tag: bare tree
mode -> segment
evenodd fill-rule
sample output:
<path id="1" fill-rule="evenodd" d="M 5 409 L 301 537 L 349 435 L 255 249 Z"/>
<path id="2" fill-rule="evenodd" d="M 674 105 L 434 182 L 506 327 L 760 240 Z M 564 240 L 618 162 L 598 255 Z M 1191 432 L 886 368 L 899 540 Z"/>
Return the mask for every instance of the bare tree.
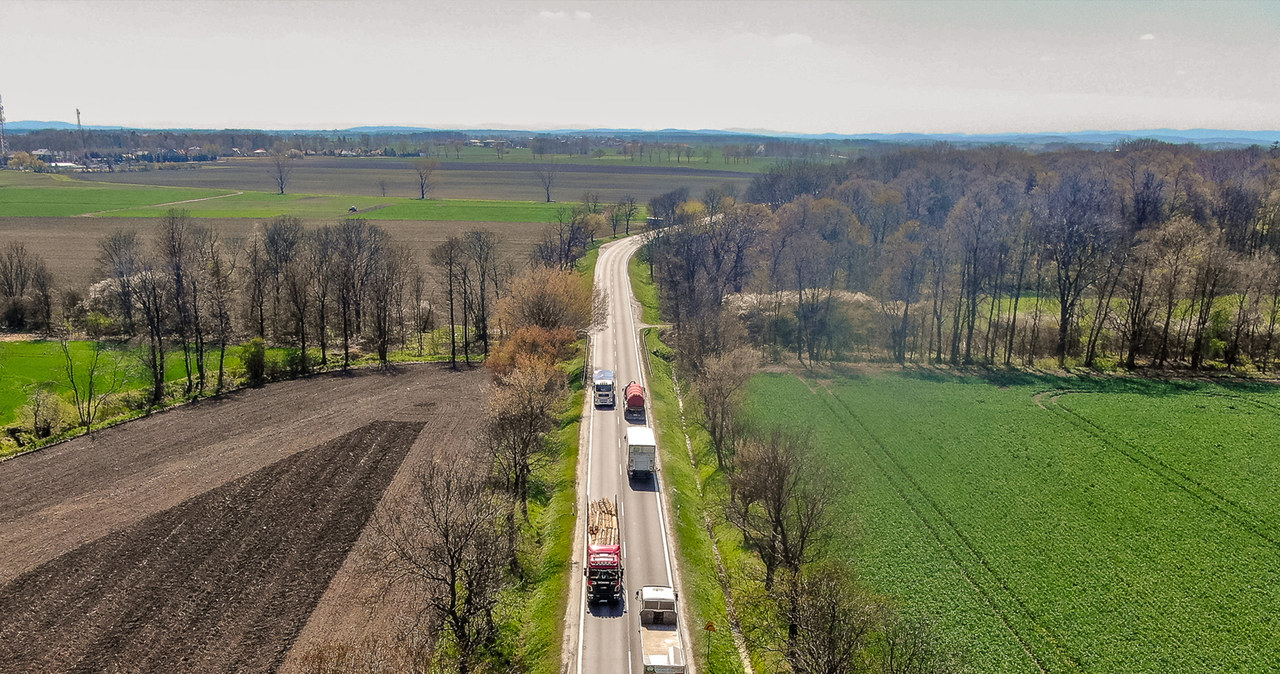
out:
<path id="1" fill-rule="evenodd" d="M 1094 283 L 1100 264 L 1107 259 L 1115 232 L 1115 225 L 1109 203 L 1112 197 L 1110 185 L 1098 172 L 1088 169 L 1076 169 L 1064 172 L 1046 191 L 1044 234 L 1047 259 L 1053 262 L 1055 288 L 1059 305 L 1059 318 L 1057 352 L 1059 367 L 1064 366 L 1080 298 L 1085 288 Z"/>
<path id="2" fill-rule="evenodd" d="M 801 573 L 788 577 L 782 591 L 769 595 L 784 631 L 769 639 L 790 663 L 792 671 L 815 674 L 842 674 L 862 671 L 869 645 L 889 612 L 879 601 L 857 585 L 854 575 L 848 567 L 835 561 L 807 566 Z"/>
<path id="3" fill-rule="evenodd" d="M 710 356 L 704 360 L 694 382 L 694 386 L 703 404 L 703 423 L 709 434 L 716 453 L 718 466 L 722 469 L 728 467 L 732 453 L 738 415 L 745 395 L 745 386 L 754 371 L 758 356 L 750 349 L 737 349 L 726 354 Z"/>
<path id="4" fill-rule="evenodd" d="M 195 388 L 193 365 L 192 339 L 196 332 L 190 287 L 194 255 L 198 248 L 197 240 L 199 236 L 186 210 L 170 209 L 157 227 L 155 243 L 164 271 L 168 276 L 166 285 L 173 302 L 173 318 L 174 330 L 183 350 L 186 379 L 186 393 L 191 393 Z M 197 360 L 196 365 L 202 364 L 202 358 Z"/>
<path id="5" fill-rule="evenodd" d="M 169 281 L 167 275 L 155 269 L 155 265 L 150 259 L 145 259 L 141 262 L 139 272 L 136 277 L 135 294 L 146 328 L 146 342 L 142 352 L 144 365 L 151 378 L 151 388 L 150 395 L 152 404 L 159 404 L 165 397 L 165 348 L 166 327 L 169 316 Z"/>
<path id="6" fill-rule="evenodd" d="M 395 333 L 393 320 L 396 315 L 398 302 L 402 297 L 401 289 L 404 284 L 409 265 L 409 256 L 407 250 L 397 246 L 382 246 L 376 252 L 376 256 L 370 259 L 370 271 L 367 286 L 368 298 L 370 303 L 372 336 L 380 363 L 386 365 L 389 361 L 389 354 Z"/>
<path id="7" fill-rule="evenodd" d="M 91 432 L 93 423 L 97 420 L 102 408 L 112 394 L 118 390 L 122 382 L 122 373 L 119 361 L 113 355 L 103 355 L 109 350 L 104 342 L 97 340 L 89 341 L 90 357 L 78 373 L 76 358 L 72 352 L 69 336 L 69 326 L 59 335 L 59 344 L 64 357 L 64 370 L 68 387 L 72 391 L 73 402 L 80 425 Z"/>
<path id="8" fill-rule="evenodd" d="M 218 373 L 214 391 L 220 393 L 224 387 L 225 363 L 227 345 L 233 335 L 232 312 L 232 303 L 234 299 L 234 281 L 237 269 L 235 255 L 225 252 L 217 234 L 212 232 L 204 241 L 205 248 L 202 256 L 208 278 L 209 289 L 207 295 L 208 311 L 212 329 L 212 335 L 218 344 Z"/>
<path id="9" fill-rule="evenodd" d="M 629 229 L 632 222 L 637 216 L 639 212 L 639 207 L 634 196 L 630 195 L 626 195 L 620 200 L 616 206 L 616 210 L 621 216 L 624 222 L 624 233 L 629 236 Z"/>
<path id="10" fill-rule="evenodd" d="M 457 344 L 456 317 L 460 296 L 459 288 L 462 280 L 462 267 L 465 266 L 463 244 L 458 237 L 452 236 L 431 250 L 430 257 L 432 263 L 444 277 L 444 284 L 449 311 L 448 323 L 450 335 L 450 364 L 456 368 Z"/>
<path id="11" fill-rule="evenodd" d="M 316 279 L 316 264 L 304 254 L 294 254 L 283 265 L 282 273 L 284 293 L 288 306 L 293 336 L 300 350 L 298 362 L 299 371 L 305 373 L 309 370 L 307 348 L 308 321 L 314 298 L 314 287 Z M 304 233 L 299 244 L 303 252 L 312 249 L 311 237 Z"/>
<path id="12" fill-rule="evenodd" d="M 5 321 L 9 328 L 22 329 L 32 328 L 45 329 L 52 327 L 53 283 L 52 275 L 42 257 L 29 251 L 20 241 L 9 241 L 0 255 L 0 296 L 6 301 L 3 310 Z"/>
<path id="13" fill-rule="evenodd" d="M 961 671 L 958 656 L 954 653 L 943 649 L 939 644 L 937 634 L 932 622 L 924 617 L 911 619 L 890 613 L 881 628 L 883 643 L 879 645 L 882 671 L 886 674 L 950 674 Z"/>
<path id="14" fill-rule="evenodd" d="M 430 630 L 447 635 L 457 653 L 454 665 L 460 674 L 469 674 L 476 666 L 479 655 L 496 644 L 499 634 L 494 614 L 502 591 L 506 585 L 505 558 L 502 554 L 504 503 L 486 487 L 486 475 L 466 456 L 439 457 L 415 473 L 411 492 L 392 507 L 380 510 L 372 524 L 381 550 L 377 558 L 389 588 L 401 588 L 412 593 Z"/>
<path id="15" fill-rule="evenodd" d="M 546 204 L 552 202 L 551 191 L 555 184 L 559 173 L 559 168 L 555 163 L 541 165 L 534 171 L 544 191 Z"/>
<path id="16" fill-rule="evenodd" d="M 433 329 L 434 325 L 433 306 L 428 298 L 428 291 L 426 277 L 419 265 L 414 264 L 409 281 L 412 296 L 413 308 L 413 332 L 417 347 L 417 356 L 424 356 L 423 333 Z"/>
<path id="17" fill-rule="evenodd" d="M 425 200 L 428 194 L 435 184 L 433 179 L 435 173 L 439 168 L 440 162 L 435 159 L 421 159 L 413 163 L 414 170 L 417 176 L 421 200 Z"/>
<path id="18" fill-rule="evenodd" d="M 808 462 L 810 453 L 807 440 L 776 428 L 748 435 L 737 451 L 733 473 L 729 476 L 730 500 L 726 508 L 726 518 L 739 529 L 748 548 L 756 552 L 765 566 L 764 588 L 771 591 L 779 568 L 798 573 L 802 565 L 810 561 L 827 535 L 828 509 L 833 497 L 829 485 L 819 477 Z"/>
<path id="19" fill-rule="evenodd" d="M 306 253 L 306 259 L 312 270 L 314 285 L 317 320 L 317 335 L 320 351 L 320 363 L 322 367 L 328 365 L 328 342 L 329 310 L 332 300 L 334 277 L 333 271 L 335 264 L 334 259 L 337 255 L 335 231 L 329 225 L 318 228 L 309 238 Z"/>
<path id="20" fill-rule="evenodd" d="M 100 241 L 97 261 L 99 274 L 104 278 L 112 280 L 122 322 L 121 329 L 127 333 L 132 332 L 134 320 L 133 277 L 137 273 L 139 260 L 142 254 L 142 246 L 137 232 L 133 230 L 117 230 Z"/>
<path id="21" fill-rule="evenodd" d="M 274 186 L 278 189 L 278 194 L 283 195 L 290 180 L 292 175 L 294 157 L 282 152 L 272 154 L 271 161 L 271 175 Z"/>
<path id="22" fill-rule="evenodd" d="M 530 479 L 540 460 L 546 457 L 545 433 L 556 427 L 556 403 L 564 387 L 563 375 L 550 363 L 533 362 L 517 368 L 506 376 L 498 379 L 497 385 L 492 391 L 486 414 L 486 436 L 493 455 L 495 468 L 506 489 L 519 503 L 524 519 L 528 521 L 528 506 Z"/>
<path id="23" fill-rule="evenodd" d="M 473 322 L 476 339 L 482 342 L 485 355 L 490 351 L 489 321 L 492 303 L 492 299 L 497 293 L 489 290 L 496 284 L 497 266 L 496 248 L 498 241 L 497 235 L 490 230 L 472 230 L 465 233 L 462 240 L 467 255 L 475 271 L 476 290 Z"/>
<path id="24" fill-rule="evenodd" d="M 246 277 L 243 282 L 246 297 L 249 322 L 256 327 L 257 336 L 266 339 L 266 306 L 270 288 L 270 270 L 262 230 L 260 226 L 244 244 L 243 258 L 245 262 L 243 272 Z"/>
<path id="25" fill-rule="evenodd" d="M 499 302 L 499 319 L 505 330 L 513 332 L 524 326 L 535 326 L 548 330 L 566 328 L 576 331 L 586 330 L 601 318 L 601 309 L 605 301 L 603 292 L 598 289 L 593 290 L 584 284 L 579 276 L 571 272 L 538 268 L 511 282 L 509 292 Z"/>

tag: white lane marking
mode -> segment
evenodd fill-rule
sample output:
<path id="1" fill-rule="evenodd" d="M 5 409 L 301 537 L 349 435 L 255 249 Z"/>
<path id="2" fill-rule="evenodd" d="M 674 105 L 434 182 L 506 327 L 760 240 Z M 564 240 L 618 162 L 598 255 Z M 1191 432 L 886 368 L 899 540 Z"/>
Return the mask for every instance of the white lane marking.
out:
<path id="1" fill-rule="evenodd" d="M 618 510 L 619 518 L 624 518 L 624 509 L 625 503 L 622 501 L 618 501 Z"/>
<path id="2" fill-rule="evenodd" d="M 636 347 L 635 354 L 638 380 L 643 385 L 647 384 L 644 371 L 641 365 L 640 355 L 641 349 L 645 348 L 635 324 L 632 297 L 632 289 L 629 282 L 629 275 L 625 275 L 626 285 L 625 299 L 630 320 L 630 328 L 633 341 Z M 667 577 L 667 585 L 673 587 L 673 577 L 671 567 L 671 558 L 669 548 L 665 517 L 662 500 L 662 486 L 656 471 L 653 478 L 658 488 L 655 492 L 655 501 L 657 505 L 664 552 L 664 559 Z M 655 452 L 655 464 L 658 462 L 657 452 Z M 649 404 L 652 405 L 652 397 Z"/>
<path id="3" fill-rule="evenodd" d="M 625 540 L 622 544 L 622 555 L 624 559 L 625 559 L 627 555 L 626 550 L 626 545 Z"/>
<path id="4" fill-rule="evenodd" d="M 584 629 L 587 615 L 586 598 L 586 584 L 583 582 L 580 598 L 580 618 L 578 635 L 576 673 L 582 674 L 582 661 Z M 591 462 L 594 428 L 595 409 L 593 404 L 588 410 L 588 445 L 586 449 L 587 457 L 587 473 L 585 494 L 588 509 L 590 501 Z M 586 553 L 585 546 L 582 552 L 584 569 L 586 564 Z M 585 513 L 581 513 L 580 517 L 586 517 Z"/>

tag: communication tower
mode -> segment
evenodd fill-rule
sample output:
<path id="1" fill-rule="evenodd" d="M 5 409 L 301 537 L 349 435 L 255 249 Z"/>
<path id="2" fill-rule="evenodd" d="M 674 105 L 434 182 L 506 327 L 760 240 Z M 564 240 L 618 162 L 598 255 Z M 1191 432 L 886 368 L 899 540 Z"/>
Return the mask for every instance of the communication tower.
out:
<path id="1" fill-rule="evenodd" d="M 8 151 L 4 123 L 5 123 L 2 97 L 0 97 L 0 165 L 7 164 Z"/>
<path id="2" fill-rule="evenodd" d="M 76 112 L 77 126 L 80 143 L 81 154 L 87 157 L 85 137 L 83 128 L 81 124 L 81 114 L 79 108 L 76 108 Z"/>

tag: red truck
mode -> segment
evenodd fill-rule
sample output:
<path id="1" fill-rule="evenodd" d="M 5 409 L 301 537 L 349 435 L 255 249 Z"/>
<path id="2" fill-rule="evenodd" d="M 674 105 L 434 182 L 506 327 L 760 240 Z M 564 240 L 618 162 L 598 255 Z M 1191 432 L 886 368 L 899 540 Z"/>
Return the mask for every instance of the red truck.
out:
<path id="1" fill-rule="evenodd" d="M 627 386 L 625 390 L 625 409 L 624 414 L 643 414 L 645 403 L 645 392 L 643 387 L 635 381 L 631 381 Z"/>
<path id="2" fill-rule="evenodd" d="M 584 573 L 587 579 L 587 594 L 590 601 L 614 602 L 622 597 L 622 585 L 623 569 L 621 561 L 620 531 L 616 499 L 601 498 L 589 503 L 587 522 L 587 558 Z"/>

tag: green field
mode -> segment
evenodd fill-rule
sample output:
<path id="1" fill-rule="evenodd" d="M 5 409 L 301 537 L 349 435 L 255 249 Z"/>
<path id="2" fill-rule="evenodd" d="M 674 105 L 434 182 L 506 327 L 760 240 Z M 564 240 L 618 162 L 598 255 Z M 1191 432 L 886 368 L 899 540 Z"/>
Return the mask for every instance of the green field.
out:
<path id="1" fill-rule="evenodd" d="M 71 400 L 65 372 L 65 357 L 57 340 L 0 342 L 0 426 L 12 423 L 17 419 L 19 409 L 27 404 L 28 398 L 35 387 L 42 387 L 62 393 Z M 111 380 L 111 370 L 119 369 L 119 392 L 145 389 L 149 383 L 149 376 L 145 370 L 139 353 L 133 349 L 112 347 L 103 354 L 99 387 Z M 87 382 L 85 369 L 92 353 L 92 343 L 87 341 L 73 341 L 68 344 L 75 359 L 79 381 L 83 385 Z M 169 352 L 167 359 L 166 380 L 176 381 L 185 377 L 181 352 Z M 228 347 L 227 370 L 240 371 L 239 347 Z M 216 359 L 210 365 L 216 375 Z"/>
<path id="2" fill-rule="evenodd" d="M 279 195 L 260 192 L 246 192 L 221 198 L 182 204 L 181 208 L 187 209 L 194 218 L 242 218 L 265 219 L 284 214 L 306 219 L 339 219 L 345 217 L 356 217 L 374 220 L 469 221 L 553 223 L 558 209 L 574 204 L 508 201 L 462 200 L 419 200 L 405 198 L 300 194 Z M 110 217 L 156 217 L 163 214 L 169 206 L 136 208 L 105 214 Z M 348 209 L 354 205 L 359 213 L 350 213 Z"/>
<path id="3" fill-rule="evenodd" d="M 972 671 L 1194 672 L 1275 670 L 1280 667 L 1280 524 L 1280 454 L 1280 390 L 1273 386 L 1011 375 L 988 378 L 912 371 L 802 380 L 790 374 L 762 374 L 753 379 L 748 407 L 753 420 L 809 430 L 829 461 L 847 523 L 836 543 L 856 560 L 861 577 L 876 590 L 899 599 L 908 610 L 935 614 L 946 639 L 965 652 Z"/>
<path id="4" fill-rule="evenodd" d="M 77 181 L 61 175 L 37 174 L 15 171 L 0 171 L 0 217 L 65 217 L 109 210 L 123 209 L 197 199 L 227 194 L 225 190 L 184 187 L 125 185 Z"/>
<path id="5" fill-rule="evenodd" d="M 56 175 L 0 171 L 0 217 L 63 217 L 93 214 L 97 217 L 126 218 L 161 217 L 172 207 L 186 210 L 195 218 L 267 218 L 285 214 L 307 219 L 336 219 L 344 217 L 390 220 L 478 221 L 495 222 L 553 222 L 558 210 L 575 204 L 531 201 L 410 199 L 405 197 L 346 196 L 311 194 L 276 194 L 254 191 L 239 193 L 218 189 L 142 185 L 106 182 L 87 182 Z M 347 209 L 354 205 L 360 212 L 352 215 Z"/>

